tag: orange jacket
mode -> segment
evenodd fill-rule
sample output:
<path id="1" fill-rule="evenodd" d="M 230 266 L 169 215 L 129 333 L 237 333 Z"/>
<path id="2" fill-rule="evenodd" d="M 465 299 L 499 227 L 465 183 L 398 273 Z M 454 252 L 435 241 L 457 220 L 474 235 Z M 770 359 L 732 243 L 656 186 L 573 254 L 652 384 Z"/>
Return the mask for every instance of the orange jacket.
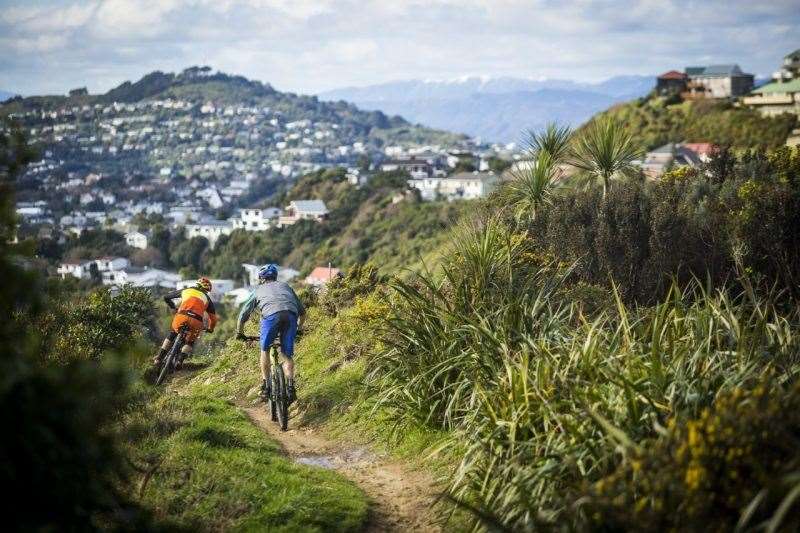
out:
<path id="1" fill-rule="evenodd" d="M 190 287 L 185 289 L 173 291 L 164 296 L 164 300 L 170 308 L 174 309 L 178 312 L 190 313 L 203 318 L 204 313 L 208 313 L 209 321 L 208 330 L 213 331 L 217 323 L 217 319 L 214 304 L 209 295 L 204 291 L 196 287 Z M 174 300 L 180 298 L 180 304 L 176 307 Z"/>

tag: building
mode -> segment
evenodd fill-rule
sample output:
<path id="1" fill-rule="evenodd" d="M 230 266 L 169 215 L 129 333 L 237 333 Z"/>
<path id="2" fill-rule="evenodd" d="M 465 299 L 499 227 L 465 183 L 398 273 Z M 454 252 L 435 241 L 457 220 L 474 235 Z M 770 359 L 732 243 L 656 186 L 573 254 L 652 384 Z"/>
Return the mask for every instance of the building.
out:
<path id="1" fill-rule="evenodd" d="M 224 235 L 229 235 L 233 230 L 231 223 L 227 221 L 216 220 L 212 219 L 206 219 L 193 224 L 188 224 L 185 226 L 186 232 L 186 237 L 189 239 L 196 237 L 203 237 L 207 239 L 211 248 L 214 248 L 219 238 Z"/>
<path id="2" fill-rule="evenodd" d="M 242 229 L 246 231 L 264 231 L 277 224 L 278 219 L 282 211 L 278 208 L 273 208 L 255 209 L 241 209 L 237 216 L 230 219 L 233 229 Z"/>
<path id="3" fill-rule="evenodd" d="M 784 61 L 779 70 L 774 73 L 772 82 L 755 89 L 743 99 L 742 104 L 755 108 L 764 116 L 775 116 L 785 113 L 800 116 L 800 48 L 784 57 Z"/>
<path id="4" fill-rule="evenodd" d="M 292 225 L 301 220 L 313 220 L 318 222 L 323 220 L 328 216 L 329 212 L 325 204 L 322 200 L 299 200 L 291 202 L 285 209 L 284 214 L 278 218 L 278 227 Z"/>
<path id="5" fill-rule="evenodd" d="M 426 177 L 430 177 L 434 175 L 434 165 L 425 159 L 414 156 L 392 159 L 386 161 L 381 164 L 381 170 L 385 172 L 390 172 L 400 170 L 406 171 L 412 178 L 418 179 L 422 179 Z"/>
<path id="6" fill-rule="evenodd" d="M 408 180 L 409 186 L 418 190 L 423 200 L 434 200 L 440 197 L 448 199 L 467 199 L 486 198 L 497 186 L 498 178 L 494 173 L 468 172 L 461 172 L 448 177 L 434 177 Z"/>
<path id="7" fill-rule="evenodd" d="M 128 259 L 121 257 L 104 256 L 94 261 L 96 264 L 99 272 L 107 272 L 124 269 L 128 267 L 129 263 Z"/>
<path id="8" fill-rule="evenodd" d="M 176 273 L 153 268 L 127 267 L 123 269 L 103 273 L 103 284 L 113 286 L 131 285 L 137 287 L 153 288 L 157 287 L 174 289 L 177 282 L 181 280 L 181 276 Z"/>
<path id="9" fill-rule="evenodd" d="M 339 269 L 329 266 L 327 267 L 316 267 L 305 279 L 306 284 L 317 287 L 323 287 L 333 279 L 343 274 Z"/>
<path id="10" fill-rule="evenodd" d="M 125 238 L 126 242 L 129 246 L 140 249 L 145 249 L 148 245 L 148 238 L 146 234 L 136 231 L 125 234 Z"/>
<path id="11" fill-rule="evenodd" d="M 754 75 L 743 73 L 737 64 L 715 65 L 704 67 L 686 67 L 685 72 L 688 79 L 686 90 L 680 95 L 685 99 L 728 98 L 746 95 L 752 90 L 754 83 Z"/>
<path id="12" fill-rule="evenodd" d="M 773 81 L 787 81 L 800 79 L 800 48 L 784 56 L 783 62 L 779 70 L 773 74 Z"/>
<path id="13" fill-rule="evenodd" d="M 685 166 L 696 167 L 707 161 L 718 151 L 719 147 L 711 143 L 669 143 L 647 153 L 643 161 L 638 164 L 647 178 L 658 178 L 670 168 Z"/>
<path id="14" fill-rule="evenodd" d="M 666 72 L 657 77 L 656 86 L 656 93 L 661 96 L 680 94 L 686 91 L 688 76 L 684 73 L 673 70 Z"/>
<path id="15" fill-rule="evenodd" d="M 56 271 L 64 280 L 68 275 L 79 279 L 88 279 L 90 276 L 90 269 L 93 262 L 94 261 L 76 260 L 62 262 Z"/>

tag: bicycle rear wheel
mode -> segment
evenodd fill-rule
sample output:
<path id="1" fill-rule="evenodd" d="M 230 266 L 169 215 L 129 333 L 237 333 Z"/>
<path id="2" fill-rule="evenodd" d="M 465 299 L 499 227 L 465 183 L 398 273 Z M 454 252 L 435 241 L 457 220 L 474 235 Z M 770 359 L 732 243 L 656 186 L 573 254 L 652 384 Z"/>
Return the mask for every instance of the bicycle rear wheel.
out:
<path id="1" fill-rule="evenodd" d="M 286 431 L 288 428 L 288 402 L 284 372 L 281 365 L 276 365 L 276 367 L 273 371 L 275 376 L 276 388 L 275 387 L 274 392 L 277 414 L 277 420 L 282 431 Z"/>

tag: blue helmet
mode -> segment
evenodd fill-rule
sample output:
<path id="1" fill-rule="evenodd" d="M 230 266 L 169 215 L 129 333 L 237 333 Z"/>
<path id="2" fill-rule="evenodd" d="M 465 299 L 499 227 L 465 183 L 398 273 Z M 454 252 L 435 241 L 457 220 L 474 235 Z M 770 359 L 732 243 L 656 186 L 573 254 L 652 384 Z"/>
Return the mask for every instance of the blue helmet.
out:
<path id="1" fill-rule="evenodd" d="M 269 279 L 273 280 L 277 279 L 278 271 L 277 265 L 273 264 L 268 264 L 261 267 L 258 274 L 259 279 Z"/>

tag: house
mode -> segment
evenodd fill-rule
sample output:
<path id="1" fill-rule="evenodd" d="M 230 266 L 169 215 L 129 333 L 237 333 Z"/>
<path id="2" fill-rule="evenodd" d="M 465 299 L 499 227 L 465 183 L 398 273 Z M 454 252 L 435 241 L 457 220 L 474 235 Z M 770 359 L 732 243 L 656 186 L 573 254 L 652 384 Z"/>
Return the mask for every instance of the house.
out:
<path id="1" fill-rule="evenodd" d="M 120 286 L 129 284 L 138 287 L 152 288 L 157 287 L 173 289 L 177 282 L 181 280 L 181 276 L 179 274 L 154 268 L 140 268 L 130 266 L 122 269 L 103 273 L 103 285 Z"/>
<path id="2" fill-rule="evenodd" d="M 238 216 L 230 219 L 233 229 L 242 229 L 246 231 L 264 231 L 276 224 L 281 212 L 279 208 L 272 207 L 263 209 L 257 208 L 240 210 Z"/>
<path id="3" fill-rule="evenodd" d="M 234 280 L 226 279 L 211 279 L 212 290 L 210 295 L 215 302 L 220 301 L 225 295 L 234 290 L 235 286 Z M 192 279 L 188 280 L 180 280 L 175 285 L 175 289 L 180 290 L 195 286 L 197 283 L 197 279 Z"/>
<path id="4" fill-rule="evenodd" d="M 738 65 L 734 64 L 727 65 L 715 65 L 704 67 L 686 67 L 685 72 L 688 79 L 686 90 L 680 95 L 685 99 L 689 100 L 711 98 L 727 98 L 746 95 L 752 90 L 754 82 L 754 75 L 743 73 Z"/>
<path id="5" fill-rule="evenodd" d="M 661 176 L 664 172 L 673 167 L 687 166 L 696 167 L 700 165 L 703 161 L 708 159 L 715 149 L 709 148 L 715 146 L 708 143 L 698 143 L 691 145 L 676 143 L 669 143 L 647 153 L 644 160 L 638 164 L 647 178 L 656 178 Z M 698 147 L 703 152 L 703 156 L 693 150 L 690 146 Z"/>
<path id="6" fill-rule="evenodd" d="M 232 304 L 233 306 L 238 308 L 240 306 L 249 298 L 252 291 L 251 287 L 240 287 L 232 290 L 226 293 L 223 298 L 226 301 Z"/>
<path id="7" fill-rule="evenodd" d="M 785 56 L 780 69 L 773 74 L 773 80 L 778 81 L 786 81 L 798 79 L 800 78 L 800 49 L 798 49 Z"/>
<path id="8" fill-rule="evenodd" d="M 96 264 L 99 272 L 109 272 L 123 269 L 128 267 L 129 263 L 128 259 L 121 257 L 104 256 L 94 261 Z"/>
<path id="9" fill-rule="evenodd" d="M 305 279 L 306 284 L 317 287 L 322 287 L 335 278 L 343 274 L 341 272 L 338 268 L 333 268 L 329 266 L 327 267 L 316 267 Z"/>
<path id="10" fill-rule="evenodd" d="M 186 237 L 189 239 L 196 237 L 205 237 L 208 241 L 211 248 L 214 248 L 219 238 L 224 235 L 228 235 L 233 231 L 233 227 L 229 221 L 225 221 L 210 219 L 205 219 L 196 223 L 186 225 Z"/>
<path id="11" fill-rule="evenodd" d="M 140 249 L 145 249 L 148 245 L 148 237 L 143 233 L 136 231 L 125 234 L 125 238 L 126 242 L 129 246 Z"/>
<path id="12" fill-rule="evenodd" d="M 324 202 L 320 200 L 299 200 L 291 202 L 285 209 L 284 214 L 278 220 L 278 227 L 292 225 L 301 220 L 313 220 L 317 222 L 324 220 L 327 216 L 329 212 Z"/>
<path id="13" fill-rule="evenodd" d="M 406 171 L 412 178 L 420 179 L 433 176 L 434 172 L 434 166 L 426 160 L 415 156 L 409 156 L 411 157 L 391 159 L 386 161 L 381 164 L 381 170 L 385 172 L 390 172 L 398 170 Z"/>
<path id="14" fill-rule="evenodd" d="M 434 200 L 440 196 L 450 199 L 467 199 L 486 198 L 497 186 L 498 178 L 494 173 L 468 172 L 461 172 L 448 177 L 434 177 L 408 180 L 408 185 L 412 188 L 418 189 L 423 200 Z"/>
<path id="15" fill-rule="evenodd" d="M 62 262 L 56 271 L 64 280 L 68 275 L 79 279 L 88 279 L 90 276 L 90 270 L 92 261 L 76 260 Z"/>
<path id="16" fill-rule="evenodd" d="M 656 92 L 658 95 L 665 96 L 679 94 L 686 91 L 688 76 L 684 73 L 673 70 L 670 70 L 657 77 L 656 86 Z"/>
<path id="17" fill-rule="evenodd" d="M 780 69 L 774 73 L 772 82 L 755 89 L 742 100 L 742 104 L 755 108 L 764 116 L 775 116 L 785 113 L 793 114 L 800 117 L 800 48 L 786 56 Z"/>

